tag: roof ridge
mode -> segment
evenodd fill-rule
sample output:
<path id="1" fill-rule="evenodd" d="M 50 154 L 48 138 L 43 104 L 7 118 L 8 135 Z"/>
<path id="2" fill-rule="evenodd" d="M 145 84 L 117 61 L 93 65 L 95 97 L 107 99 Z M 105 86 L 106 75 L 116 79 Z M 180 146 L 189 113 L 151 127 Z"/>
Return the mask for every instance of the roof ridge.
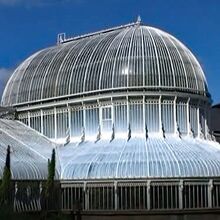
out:
<path id="1" fill-rule="evenodd" d="M 100 31 L 93 32 L 86 34 L 80 35 L 73 37 L 66 38 L 66 33 L 62 33 L 58 34 L 57 39 L 57 43 L 58 45 L 66 43 L 72 41 L 85 38 L 98 35 L 106 33 L 117 30 L 123 29 L 134 26 L 138 25 L 142 25 L 142 24 L 139 20 L 136 22 L 129 23 L 125 25 L 122 25 L 111 28 L 104 29 Z"/>

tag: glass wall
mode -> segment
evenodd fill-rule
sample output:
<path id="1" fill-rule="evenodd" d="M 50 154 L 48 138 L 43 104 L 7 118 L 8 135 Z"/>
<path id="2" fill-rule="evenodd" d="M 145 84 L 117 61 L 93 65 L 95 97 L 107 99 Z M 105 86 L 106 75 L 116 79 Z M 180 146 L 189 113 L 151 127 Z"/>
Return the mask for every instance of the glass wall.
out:
<path id="1" fill-rule="evenodd" d="M 138 101 L 131 100 L 129 104 L 129 118 L 131 130 L 137 133 L 142 132 L 143 132 L 144 128 L 143 121 L 143 101 L 137 100 Z"/>
<path id="2" fill-rule="evenodd" d="M 145 103 L 145 122 L 149 132 L 159 132 L 161 128 L 159 128 L 160 121 L 159 114 L 159 99 L 147 99 Z"/>
<path id="3" fill-rule="evenodd" d="M 177 125 L 179 128 L 181 133 L 183 134 L 187 134 L 187 122 L 188 124 L 187 119 L 187 101 L 182 100 L 178 100 L 176 104 L 176 113 Z"/>
<path id="4" fill-rule="evenodd" d="M 198 110 L 198 106 L 195 104 L 190 104 L 189 108 L 189 112 L 190 122 L 191 130 L 194 134 L 196 137 L 198 134 L 198 119 L 199 121 L 197 112 Z"/>
<path id="5" fill-rule="evenodd" d="M 112 184 L 88 184 L 87 193 L 87 202 L 88 200 L 87 209 L 90 210 L 113 210 L 115 206 L 115 200 L 114 185 Z"/>
<path id="6" fill-rule="evenodd" d="M 152 183 L 152 185 L 150 189 L 150 195 L 151 201 L 150 199 L 151 209 L 178 209 L 179 207 L 179 187 L 177 184 L 165 183 Z"/>
<path id="7" fill-rule="evenodd" d="M 84 119 L 83 111 L 83 107 L 81 106 L 77 106 L 75 107 L 71 107 L 71 137 L 81 136 L 80 135 L 82 134 L 82 130 L 84 127 L 84 123 L 83 119 Z"/>
<path id="8" fill-rule="evenodd" d="M 65 184 L 61 183 L 62 189 L 62 206 L 63 210 L 70 210 L 76 202 L 80 203 L 82 209 L 91 211 L 96 210 L 104 211 L 113 210 L 123 211 L 134 210 L 141 210 L 145 211 L 154 210 L 160 211 L 161 210 L 170 210 L 191 209 L 189 210 L 198 209 L 220 208 L 220 186 L 219 182 L 211 181 L 202 179 L 200 180 L 165 180 L 121 180 L 105 182 L 91 182 L 84 184 L 84 189 L 82 184 L 73 183 Z"/>
<path id="9" fill-rule="evenodd" d="M 18 119 L 23 123 L 27 125 L 28 125 L 28 113 L 22 113 L 18 115 Z"/>
<path id="10" fill-rule="evenodd" d="M 177 122 L 174 122 L 174 102 L 171 100 L 163 100 L 161 104 L 161 115 L 162 123 L 164 127 L 165 131 L 165 133 L 174 133 L 174 127 L 175 129 L 174 124 Z"/>
<path id="11" fill-rule="evenodd" d="M 110 106 L 102 106 L 100 110 L 101 110 L 101 116 L 102 122 L 101 126 L 102 128 L 102 132 L 111 132 L 112 128 L 113 121 L 112 114 L 112 107 Z"/>
<path id="12" fill-rule="evenodd" d="M 51 110 L 44 110 L 43 113 L 43 134 L 50 138 L 55 138 L 55 126 L 54 113 L 54 109 L 49 109 Z"/>
<path id="13" fill-rule="evenodd" d="M 57 128 L 57 138 L 65 138 L 67 134 L 67 129 L 69 128 L 68 121 L 68 109 L 66 108 L 59 108 L 56 110 L 56 114 Z"/>
<path id="14" fill-rule="evenodd" d="M 114 103 L 114 120 L 115 118 L 114 122 L 115 130 L 117 132 L 122 132 L 127 131 L 128 127 L 127 116 L 127 105 L 126 101 L 120 101 L 122 102 L 118 102 Z"/>
<path id="15" fill-rule="evenodd" d="M 100 123 L 99 120 L 99 108 L 97 104 L 95 105 L 89 105 L 85 107 L 85 126 L 86 134 L 91 135 L 97 135 Z"/>
<path id="16" fill-rule="evenodd" d="M 95 137 L 101 128 L 101 132 L 112 132 L 113 124 L 115 129 L 116 134 L 122 132 L 127 133 L 129 124 L 132 133 L 144 133 L 147 126 L 147 128 L 149 133 L 156 133 L 161 132 L 162 124 L 166 134 L 172 133 L 176 133 L 177 127 L 182 134 L 187 135 L 190 128 L 195 138 L 199 133 L 200 128 L 206 138 L 208 129 L 207 126 L 208 122 L 207 118 L 208 116 L 206 103 L 200 103 L 200 105 L 192 100 L 188 104 L 188 100 L 183 98 L 177 98 L 165 97 L 161 97 L 148 97 L 128 97 L 126 100 L 124 96 L 120 99 L 106 102 L 97 102 L 72 105 L 68 107 L 60 107 L 42 110 L 43 114 L 41 116 L 41 111 L 39 110 L 27 112 L 23 112 L 18 115 L 19 120 L 36 130 L 51 138 L 62 138 L 66 137 L 67 131 L 70 127 L 71 131 L 71 137 L 80 137 L 84 131 L 86 135 Z"/>
<path id="17" fill-rule="evenodd" d="M 84 195 L 83 184 L 76 184 L 69 187 L 63 187 L 61 190 L 62 201 L 61 202 L 62 206 L 61 204 L 62 209 L 67 210 L 73 210 L 73 208 L 77 209 L 77 207 L 80 208 L 85 209 L 84 203 L 85 205 L 84 199 Z"/>
<path id="18" fill-rule="evenodd" d="M 119 183 L 118 186 L 118 210 L 138 210 L 147 209 L 147 200 L 148 198 L 147 187 L 146 183 L 126 184 L 128 183 Z"/>
<path id="19" fill-rule="evenodd" d="M 184 187 L 184 207 L 185 209 L 200 208 L 207 208 L 208 206 L 208 184 L 204 184 L 186 183 Z"/>
<path id="20" fill-rule="evenodd" d="M 220 182 L 216 182 L 215 184 L 214 182 L 213 188 L 212 195 L 213 193 L 212 200 L 212 204 L 214 208 L 219 208 L 220 206 Z"/>
<path id="21" fill-rule="evenodd" d="M 41 115 L 40 111 L 35 111 L 37 112 L 31 112 L 30 115 L 30 127 L 31 127 L 39 132 L 41 132 Z"/>

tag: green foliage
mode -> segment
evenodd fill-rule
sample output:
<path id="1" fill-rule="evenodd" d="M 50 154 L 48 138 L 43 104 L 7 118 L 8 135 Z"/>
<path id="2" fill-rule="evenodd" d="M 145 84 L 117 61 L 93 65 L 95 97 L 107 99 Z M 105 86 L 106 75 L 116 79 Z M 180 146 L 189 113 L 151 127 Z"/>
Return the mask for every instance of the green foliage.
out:
<path id="1" fill-rule="evenodd" d="M 10 161 L 10 146 L 8 146 L 7 151 L 6 160 L 3 175 L 2 181 L 0 187 L 0 206 L 5 206 L 5 205 L 9 206 L 10 200 L 10 194 L 11 178 Z"/>
<path id="2" fill-rule="evenodd" d="M 10 170 L 10 147 L 8 144 L 7 151 L 6 160 L 5 167 L 9 169 L 7 170 Z"/>
<path id="3" fill-rule="evenodd" d="M 48 176 L 46 186 L 46 197 L 50 197 L 49 196 L 53 189 L 54 185 L 55 172 L 56 168 L 56 160 L 55 149 L 53 149 L 52 153 L 51 160 L 48 160 Z"/>

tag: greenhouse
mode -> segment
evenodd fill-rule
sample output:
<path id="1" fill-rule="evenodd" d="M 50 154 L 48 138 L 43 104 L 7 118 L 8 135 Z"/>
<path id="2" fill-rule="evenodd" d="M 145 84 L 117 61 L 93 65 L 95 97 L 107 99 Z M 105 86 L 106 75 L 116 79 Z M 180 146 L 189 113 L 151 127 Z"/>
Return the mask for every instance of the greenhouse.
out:
<path id="1" fill-rule="evenodd" d="M 10 78 L 5 88 L 1 104 L 5 107 L 10 107 L 16 110 L 16 121 L 1 119 L 0 124 L 1 135 L 10 136 L 6 143 L 0 142 L 0 146 L 3 150 L 9 143 L 17 155 L 12 161 L 15 182 L 26 180 L 32 181 L 37 179 L 37 187 L 40 195 L 41 182 L 47 178 L 47 161 L 51 154 L 52 149 L 56 148 L 56 178 L 59 182 L 61 194 L 60 206 L 63 211 L 70 211 L 75 203 L 79 201 L 81 208 L 85 211 L 121 211 L 142 210 L 147 212 L 152 210 L 215 209 L 220 208 L 220 145 L 216 141 L 210 130 L 210 110 L 212 101 L 208 89 L 205 75 L 198 61 L 191 51 L 176 38 L 164 31 L 142 24 L 139 19 L 137 22 L 76 37 L 68 37 L 64 34 L 58 35 L 57 45 L 39 51 L 32 55 L 19 65 Z M 1 155 L 0 169 L 2 173 L 5 155 Z"/>

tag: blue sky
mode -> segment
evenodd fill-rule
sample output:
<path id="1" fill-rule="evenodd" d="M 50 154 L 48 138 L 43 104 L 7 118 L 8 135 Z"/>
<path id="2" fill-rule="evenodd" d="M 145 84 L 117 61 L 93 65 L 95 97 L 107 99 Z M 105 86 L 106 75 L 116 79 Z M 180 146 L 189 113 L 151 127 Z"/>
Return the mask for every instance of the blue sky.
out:
<path id="1" fill-rule="evenodd" d="M 220 102 L 220 4 L 220 0 L 120 0 L 22 0 L 0 0 L 0 94 L 2 93 L 5 83 L 13 70 L 27 57 L 38 50 L 56 43 L 57 33 L 66 32 L 68 36 L 73 36 L 95 31 L 114 26 L 136 21 L 138 15 L 141 16 L 143 23 L 160 28 L 174 35 L 191 49 L 198 59 L 204 70 L 208 81 L 209 89 L 213 99 L 214 103 Z"/>

